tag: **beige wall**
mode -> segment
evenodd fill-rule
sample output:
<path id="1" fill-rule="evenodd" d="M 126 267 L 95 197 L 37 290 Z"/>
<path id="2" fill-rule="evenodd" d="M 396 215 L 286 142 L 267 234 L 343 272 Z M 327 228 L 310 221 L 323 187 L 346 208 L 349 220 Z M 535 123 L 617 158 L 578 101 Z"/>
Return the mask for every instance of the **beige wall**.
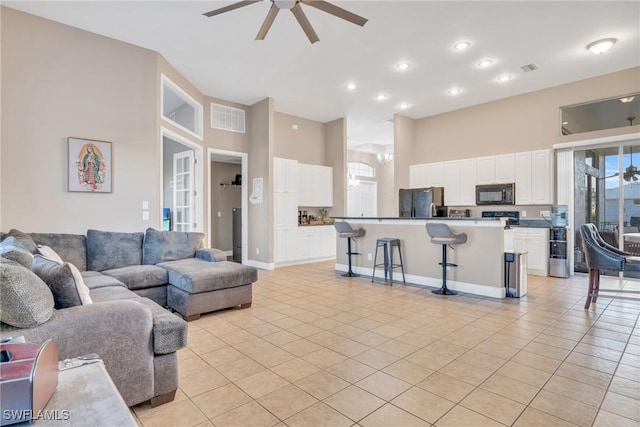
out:
<path id="1" fill-rule="evenodd" d="M 237 164 L 217 162 L 210 162 L 211 172 L 211 246 L 220 250 L 229 251 L 233 250 L 232 231 L 232 208 L 241 207 L 241 186 L 221 186 L 220 183 L 231 183 L 237 174 L 241 174 L 241 165 Z"/>
<path id="2" fill-rule="evenodd" d="M 408 163 L 397 163 L 403 172 L 409 165 L 539 149 L 550 148 L 556 143 L 563 142 L 559 130 L 560 107 L 636 92 L 640 90 L 640 67 L 627 70 L 504 99 L 422 119 L 416 121 L 414 156 Z"/>
<path id="3" fill-rule="evenodd" d="M 149 201 L 150 206 L 159 206 L 160 189 L 159 182 L 160 155 L 159 151 L 157 83 L 155 79 L 157 56 L 154 52 L 6 8 L 2 8 L 2 109 L 3 113 L 1 183 L 3 229 L 16 228 L 27 231 L 84 233 L 89 228 L 125 231 L 138 231 L 160 224 L 160 212 L 152 209 L 149 221 L 142 221 L 142 201 Z M 67 192 L 67 140 L 69 136 L 113 142 L 113 192 L 109 194 Z"/>
<path id="4" fill-rule="evenodd" d="M 394 114 L 394 185 L 395 189 L 394 194 L 398 194 L 399 189 L 409 188 L 409 165 L 417 163 L 425 163 L 416 161 L 414 157 L 414 148 L 416 137 L 416 120 L 398 114 Z"/>
<path id="5" fill-rule="evenodd" d="M 343 216 L 346 212 L 346 121 L 343 119 L 338 119 L 325 124 L 325 165 L 333 167 L 333 186 L 334 206 L 328 210 L 330 216 Z"/>
<path id="6" fill-rule="evenodd" d="M 325 165 L 325 128 L 323 123 L 286 114 L 274 112 L 274 156 L 284 158 L 296 160 L 301 163 L 320 165 Z M 292 129 L 292 125 L 297 125 L 297 130 Z"/>

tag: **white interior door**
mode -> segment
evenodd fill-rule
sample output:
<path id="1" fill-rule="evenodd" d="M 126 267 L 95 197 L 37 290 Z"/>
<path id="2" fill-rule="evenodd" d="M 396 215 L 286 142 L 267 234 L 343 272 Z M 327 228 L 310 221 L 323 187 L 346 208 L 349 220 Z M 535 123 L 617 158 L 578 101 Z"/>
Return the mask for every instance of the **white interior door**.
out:
<path id="1" fill-rule="evenodd" d="M 347 207 L 347 216 L 352 217 L 377 217 L 377 183 L 370 181 L 360 181 L 360 184 L 348 190 Z"/>
<path id="2" fill-rule="evenodd" d="M 194 150 L 190 150 L 173 154 L 173 172 L 174 192 L 173 196 L 174 228 L 175 231 L 193 231 L 197 228 L 194 220 L 196 209 L 196 196 L 194 183 L 195 165 Z"/>

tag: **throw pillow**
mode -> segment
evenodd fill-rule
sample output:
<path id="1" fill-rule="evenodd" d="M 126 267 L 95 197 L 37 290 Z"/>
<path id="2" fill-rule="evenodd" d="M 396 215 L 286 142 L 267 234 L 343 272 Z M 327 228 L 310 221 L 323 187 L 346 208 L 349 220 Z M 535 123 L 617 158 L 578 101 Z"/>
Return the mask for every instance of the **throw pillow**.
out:
<path id="1" fill-rule="evenodd" d="M 0 257 L 14 261 L 20 264 L 31 271 L 32 266 L 33 256 L 28 250 L 18 243 L 16 237 L 10 236 L 0 242 Z"/>
<path id="2" fill-rule="evenodd" d="M 56 262 L 60 264 L 64 263 L 64 260 L 60 257 L 58 253 L 54 251 L 51 247 L 43 245 L 38 245 L 37 248 L 37 253 L 48 259 Z"/>
<path id="3" fill-rule="evenodd" d="M 156 264 L 161 262 L 179 260 L 179 259 L 192 258 L 195 256 L 196 249 L 200 248 L 204 237 L 204 233 L 192 232 L 158 231 L 151 228 L 146 229 L 143 247 L 143 264 Z"/>
<path id="4" fill-rule="evenodd" d="M 144 233 L 140 232 L 132 233 L 110 232 L 89 229 L 87 232 L 86 244 L 87 248 L 87 268 L 91 271 L 101 271 L 115 269 L 129 266 L 142 264 L 142 249 Z"/>
<path id="5" fill-rule="evenodd" d="M 33 239 L 27 234 L 19 230 L 15 229 L 11 229 L 7 235 L 7 236 L 11 236 L 15 237 L 17 242 L 25 248 L 32 254 L 36 252 L 37 246 Z"/>
<path id="6" fill-rule="evenodd" d="M 46 258 L 40 255 L 34 255 L 33 270 L 50 288 L 55 301 L 55 308 L 59 309 L 92 303 L 88 288 L 85 283 L 78 269 L 73 265 L 67 262 L 61 264 Z"/>
<path id="7" fill-rule="evenodd" d="M 54 301 L 51 291 L 39 277 L 31 271 L 15 262 L 0 258 L 0 321 L 9 325 L 19 328 L 30 328 L 44 323 L 53 315 Z"/>

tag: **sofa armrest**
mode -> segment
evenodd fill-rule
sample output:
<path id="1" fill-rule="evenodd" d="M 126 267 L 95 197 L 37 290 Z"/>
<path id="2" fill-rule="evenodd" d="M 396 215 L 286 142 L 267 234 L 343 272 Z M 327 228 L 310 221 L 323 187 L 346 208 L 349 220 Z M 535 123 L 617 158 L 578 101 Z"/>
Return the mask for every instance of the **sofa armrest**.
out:
<path id="1" fill-rule="evenodd" d="M 67 308 L 55 311 L 50 320 L 36 327 L 23 329 L 11 328 L 3 328 L 1 336 L 24 336 L 27 343 L 40 344 L 50 338 L 57 340 L 60 360 L 95 353 L 104 361 L 106 368 L 128 405 L 132 405 L 153 397 L 153 322 L 151 310 L 133 300 L 117 300 Z"/>
<path id="2" fill-rule="evenodd" d="M 205 248 L 201 249 L 197 249 L 196 252 L 195 257 L 201 259 L 211 262 L 216 262 L 227 261 L 227 256 L 225 252 L 218 249 L 212 248 Z"/>

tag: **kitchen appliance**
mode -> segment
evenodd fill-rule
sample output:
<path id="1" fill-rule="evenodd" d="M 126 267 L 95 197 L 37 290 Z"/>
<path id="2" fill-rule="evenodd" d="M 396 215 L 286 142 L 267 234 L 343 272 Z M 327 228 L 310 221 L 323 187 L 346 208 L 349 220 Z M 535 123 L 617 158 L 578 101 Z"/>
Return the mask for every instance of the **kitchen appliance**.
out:
<path id="1" fill-rule="evenodd" d="M 508 218 L 507 225 L 512 226 L 519 225 L 519 219 L 520 211 L 482 211 L 481 215 L 483 219 L 484 218 Z"/>
<path id="2" fill-rule="evenodd" d="M 399 217 L 409 217 L 426 218 L 438 216 L 437 208 L 444 205 L 444 187 L 428 187 L 430 188 L 407 189 L 399 189 Z"/>
<path id="3" fill-rule="evenodd" d="M 515 183 L 509 183 L 507 184 L 477 185 L 476 188 L 476 205 L 511 205 L 515 204 Z"/>
<path id="4" fill-rule="evenodd" d="M 233 247 L 232 252 L 232 258 L 234 262 L 242 263 L 242 221 L 241 208 L 232 208 L 232 243 Z"/>
<path id="5" fill-rule="evenodd" d="M 448 216 L 451 218 L 461 218 L 470 217 L 470 209 L 449 209 Z"/>
<path id="6" fill-rule="evenodd" d="M 553 277 L 565 278 L 569 278 L 569 262 L 567 254 L 567 232 L 565 227 L 550 227 L 549 252 L 549 275 Z"/>

